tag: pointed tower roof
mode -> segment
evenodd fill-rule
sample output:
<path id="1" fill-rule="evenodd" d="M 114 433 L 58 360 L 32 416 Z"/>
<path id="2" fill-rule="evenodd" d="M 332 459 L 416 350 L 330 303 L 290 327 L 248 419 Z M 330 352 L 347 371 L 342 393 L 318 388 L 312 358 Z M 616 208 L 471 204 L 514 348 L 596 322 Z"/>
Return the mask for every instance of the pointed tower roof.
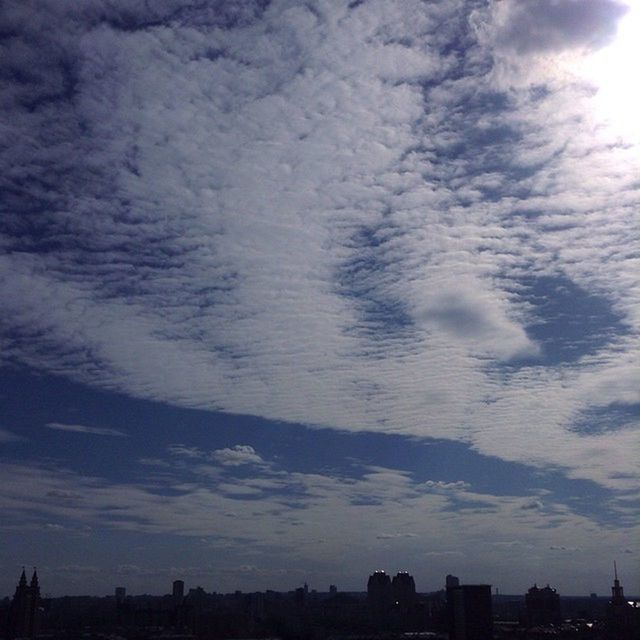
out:
<path id="1" fill-rule="evenodd" d="M 25 568 L 23 567 L 21 576 L 19 580 L 19 586 L 26 586 L 27 584 L 27 580 L 25 570 Z"/>
<path id="2" fill-rule="evenodd" d="M 624 602 L 624 593 L 623 588 L 620 584 L 618 577 L 617 570 L 617 565 L 614 560 L 614 584 L 612 588 L 612 602 L 617 603 Z"/>
<path id="3" fill-rule="evenodd" d="M 34 566 L 34 571 L 31 580 L 31 584 L 30 582 L 31 587 L 38 587 L 38 578 L 36 569 Z"/>

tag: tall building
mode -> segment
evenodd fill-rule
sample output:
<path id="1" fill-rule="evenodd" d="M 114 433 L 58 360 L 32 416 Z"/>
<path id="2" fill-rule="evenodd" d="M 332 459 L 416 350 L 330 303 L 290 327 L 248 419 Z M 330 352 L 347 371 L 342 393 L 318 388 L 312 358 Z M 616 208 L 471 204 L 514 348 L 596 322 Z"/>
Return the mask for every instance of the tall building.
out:
<path id="1" fill-rule="evenodd" d="M 14 638 L 33 638 L 37 633 L 39 628 L 40 608 L 40 591 L 37 573 L 35 568 L 29 585 L 27 581 L 24 568 L 11 603 L 8 615 L 7 636 L 10 640 Z"/>
<path id="2" fill-rule="evenodd" d="M 561 618 L 560 598 L 559 594 L 547 584 L 545 588 L 538 588 L 536 584 L 530 588 L 525 596 L 526 620 L 528 626 L 536 626 L 561 623 L 562 617 Z"/>
<path id="3" fill-rule="evenodd" d="M 450 574 L 449 573 L 446 577 L 446 586 L 447 588 L 451 587 L 455 587 L 459 586 L 460 582 L 458 577 Z"/>
<path id="4" fill-rule="evenodd" d="M 391 585 L 393 603 L 403 609 L 407 609 L 414 603 L 416 596 L 416 591 L 414 579 L 407 571 L 400 571 L 393 579 Z"/>
<path id="5" fill-rule="evenodd" d="M 369 577 L 367 585 L 367 599 L 370 606 L 379 611 L 387 610 L 392 604 L 392 590 L 390 577 L 382 570 L 377 570 Z"/>
<path id="6" fill-rule="evenodd" d="M 606 621 L 607 638 L 614 640 L 636 640 L 640 639 L 640 608 L 629 602 L 625 598 L 623 588 L 618 578 L 616 563 L 614 561 L 614 583 L 612 587 L 612 596 L 607 606 Z"/>
<path id="7" fill-rule="evenodd" d="M 617 573 L 617 565 L 614 561 L 614 584 L 612 588 L 612 597 L 610 603 L 614 605 L 626 604 L 623 588 L 620 583 Z"/>
<path id="8" fill-rule="evenodd" d="M 447 606 L 449 622 L 449 640 L 489 640 L 493 638 L 493 629 L 491 585 L 459 585 L 448 587 L 446 592 L 447 596 Z"/>
<path id="9" fill-rule="evenodd" d="M 178 604 L 182 603 L 184 596 L 184 581 L 180 580 L 175 580 L 172 584 L 172 594 L 174 601 Z"/>

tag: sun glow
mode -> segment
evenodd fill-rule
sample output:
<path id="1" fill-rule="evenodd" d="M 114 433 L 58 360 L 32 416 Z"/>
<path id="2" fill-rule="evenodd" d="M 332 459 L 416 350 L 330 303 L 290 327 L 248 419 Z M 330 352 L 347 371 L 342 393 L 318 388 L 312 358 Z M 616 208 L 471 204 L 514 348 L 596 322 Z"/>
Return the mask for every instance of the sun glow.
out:
<path id="1" fill-rule="evenodd" d="M 600 50 L 589 57 L 584 64 L 584 72 L 588 80 L 596 86 L 597 92 L 593 98 L 594 114 L 599 121 L 606 122 L 613 132 L 627 142 L 640 144 L 640 80 L 638 74 L 638 64 L 640 60 L 640 8 L 631 4 L 628 11 L 621 21 L 615 41 L 609 46 Z"/>

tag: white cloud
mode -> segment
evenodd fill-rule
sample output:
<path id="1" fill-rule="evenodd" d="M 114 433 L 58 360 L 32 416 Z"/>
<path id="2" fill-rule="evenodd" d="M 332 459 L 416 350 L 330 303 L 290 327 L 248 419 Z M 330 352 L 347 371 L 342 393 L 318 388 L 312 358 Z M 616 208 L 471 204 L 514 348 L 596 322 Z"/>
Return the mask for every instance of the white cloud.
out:
<path id="1" fill-rule="evenodd" d="M 341 576 L 351 584 L 359 584 L 375 565 L 392 560 L 394 565 L 410 567 L 426 589 L 439 588 L 439 575 L 456 572 L 470 579 L 491 579 L 495 584 L 516 583 L 545 566 L 551 579 L 562 589 L 570 572 L 564 560 L 550 568 L 544 561 L 550 551 L 571 551 L 566 560 L 573 566 L 576 556 L 606 559 L 589 565 L 592 577 L 609 570 L 606 558 L 626 546 L 628 539 L 636 533 L 637 523 L 626 529 L 602 528 L 597 523 L 561 504 L 549 504 L 547 509 L 521 509 L 526 502 L 521 496 L 480 494 L 468 490 L 454 494 L 425 492 L 422 486 L 403 470 L 374 468 L 360 479 L 278 470 L 278 491 L 255 494 L 243 491 L 263 480 L 274 480 L 274 470 L 259 468 L 254 478 L 227 477 L 223 482 L 232 493 L 190 472 L 189 468 L 174 466 L 172 474 L 161 479 L 146 478 L 144 484 L 110 482 L 101 478 L 84 476 L 50 466 L 2 464 L 0 468 L 0 507 L 5 515 L 4 527 L 19 523 L 22 528 L 41 527 L 53 522 L 73 532 L 87 526 L 114 535 L 122 531 L 143 533 L 146 545 L 153 547 L 156 534 L 169 534 L 202 540 L 202 573 L 219 576 L 230 567 L 256 566 L 267 582 L 276 579 L 276 568 L 285 579 L 314 567 L 324 575 Z M 168 575 L 164 565 L 153 567 L 131 560 L 109 570 L 109 575 L 152 576 Z M 492 510 L 469 513 L 450 501 L 456 498 L 492 505 Z M 502 541 L 516 540 L 527 550 L 527 554 L 505 554 Z M 231 575 L 225 586 L 238 588 L 238 578 Z M 73 498 L 57 500 L 43 497 L 55 493 Z M 175 492 L 176 485 L 189 484 L 189 490 Z M 342 564 L 346 553 L 350 558 L 349 568 Z M 360 496 L 371 498 L 354 506 Z M 212 561 L 211 547 L 218 550 Z M 197 549 L 190 543 L 192 558 Z M 393 558 L 387 556 L 392 546 Z"/>
<path id="2" fill-rule="evenodd" d="M 196 447 L 192 447 L 181 444 L 172 444 L 167 447 L 167 450 L 172 454 L 181 457 L 196 459 L 205 458 L 206 454 L 200 449 Z"/>
<path id="3" fill-rule="evenodd" d="M 471 487 L 469 484 L 462 481 L 449 482 L 428 480 L 422 485 L 426 488 L 430 490 L 449 491 L 458 491 L 467 490 Z"/>
<path id="4" fill-rule="evenodd" d="M 370 1 L 351 11 L 346 3 L 314 3 L 314 12 L 295 2 L 276 0 L 262 13 L 253 7 L 236 19 L 192 6 L 167 26 L 144 26 L 146 10 L 159 20 L 176 6 L 134 10 L 125 30 L 120 4 L 112 23 L 99 23 L 99 3 L 75 14 L 51 1 L 40 13 L 12 5 L 11 21 L 29 33 L 17 45 L 3 44 L 13 66 L 36 59 L 38 81 L 4 84 L 8 147 L 0 165 L 3 180 L 32 185 L 28 194 L 10 202 L 10 221 L 3 226 L 0 289 L 3 306 L 2 359 L 134 396 L 189 406 L 349 430 L 367 430 L 464 441 L 483 453 L 542 467 L 551 466 L 621 491 L 638 486 L 635 435 L 630 429 L 602 436 L 579 434 L 571 427 L 589 407 L 637 402 L 637 339 L 640 326 L 636 218 L 639 201 L 637 149 L 604 133 L 590 111 L 593 90 L 558 68 L 558 59 L 607 42 L 621 13 L 613 2 L 497 2 L 472 15 L 465 2 Z M 544 364 L 543 347 L 526 330 L 542 311 L 521 293 L 523 277 L 563 275 L 587 292 L 598 292 L 622 319 L 627 333 L 570 362 Z M 260 464 L 259 454 L 239 447 L 211 453 L 186 447 L 173 453 L 228 467 L 242 463 Z M 19 224 L 34 211 L 42 222 L 46 251 Z M 403 493 L 401 477 L 380 499 Z M 350 499 L 364 501 L 367 488 L 359 484 Z M 527 366 L 505 368 L 515 359 L 527 360 Z M 366 482 L 376 484 L 382 473 L 372 473 Z"/>
<path id="5" fill-rule="evenodd" d="M 99 427 L 92 427 L 74 424 L 68 424 L 52 422 L 46 424 L 46 427 L 50 429 L 61 431 L 93 435 L 108 436 L 125 437 L 128 435 L 122 431 L 116 429 Z"/>
<path id="6" fill-rule="evenodd" d="M 265 464 L 263 460 L 250 445 L 235 445 L 234 447 L 221 449 L 213 451 L 210 456 L 212 459 L 224 466 L 238 466 L 250 464 L 257 465 Z"/>

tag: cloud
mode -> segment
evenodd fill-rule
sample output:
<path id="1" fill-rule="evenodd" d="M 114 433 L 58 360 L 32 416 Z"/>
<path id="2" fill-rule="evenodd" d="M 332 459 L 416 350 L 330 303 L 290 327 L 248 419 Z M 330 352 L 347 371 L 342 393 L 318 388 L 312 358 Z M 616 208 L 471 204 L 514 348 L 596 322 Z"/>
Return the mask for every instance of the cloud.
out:
<path id="1" fill-rule="evenodd" d="M 514 318 L 508 318 L 508 300 L 506 294 L 501 301 L 495 290 L 488 289 L 484 283 L 460 273 L 455 283 L 444 290 L 425 292 L 422 307 L 417 313 L 432 328 L 439 329 L 455 338 L 468 344 L 472 349 L 489 354 L 501 360 L 507 360 L 514 357 L 535 356 L 539 354 L 539 348 L 527 335 L 522 325 Z"/>
<path id="2" fill-rule="evenodd" d="M 82 575 L 87 574 L 97 574 L 104 570 L 103 568 L 91 565 L 78 565 L 75 564 L 71 565 L 60 565 L 55 567 L 55 571 L 65 574 L 65 573 L 69 573 Z"/>
<path id="3" fill-rule="evenodd" d="M 221 482 L 200 476 L 192 466 L 174 464 L 171 471 L 160 477 L 145 477 L 144 482 L 109 480 L 43 464 L 0 464 L 0 507 L 4 513 L 3 528 L 19 525 L 21 530 L 40 529 L 51 522 L 72 532 L 88 526 L 115 536 L 136 535 L 144 544 L 149 553 L 157 545 L 165 549 L 167 535 L 201 541 L 208 560 L 200 575 L 218 575 L 239 565 L 256 566 L 266 581 L 303 573 L 308 576 L 310 564 L 327 576 L 346 575 L 357 584 L 386 554 L 392 541 L 397 565 L 414 567 L 425 575 L 450 572 L 453 557 L 478 558 L 478 540 L 518 540 L 528 553 L 518 555 L 517 562 L 498 545 L 482 543 L 483 567 L 474 570 L 475 561 L 468 560 L 466 571 L 472 575 L 486 575 L 487 566 L 501 567 L 501 585 L 511 575 L 534 573 L 543 551 L 579 549 L 596 557 L 607 557 L 621 549 L 637 528 L 637 521 L 624 530 L 609 527 L 604 541 L 597 522 L 574 512 L 569 506 L 557 504 L 548 513 L 540 509 L 522 510 L 523 498 L 517 495 L 493 495 L 465 492 L 465 500 L 493 504 L 493 511 L 470 514 L 455 507 L 455 494 L 425 492 L 421 483 L 403 469 L 373 468 L 358 478 L 255 466 L 253 476 L 233 475 L 234 466 Z M 146 578 L 169 574 L 161 566 L 141 565 L 132 558 L 109 570 L 110 580 L 121 574 Z M 442 548 L 442 540 L 456 539 L 456 549 Z M 356 496 L 368 496 L 372 501 L 354 506 Z M 349 568 L 337 561 L 349 552 L 351 560 Z M 242 490 L 263 484 L 264 490 L 251 494 Z M 224 584 L 236 589 L 238 582 L 232 577 Z M 559 564 L 553 571 L 566 574 L 566 565 Z M 209 565 L 211 547 L 219 551 Z M 605 561 L 600 569 L 609 570 Z"/>
<path id="4" fill-rule="evenodd" d="M 628 9 L 624 3 L 613 0 L 499 0 L 492 3 L 495 34 L 495 43 L 520 55 L 535 52 L 561 51 L 566 49 L 579 48 L 593 49 L 602 47 L 611 42 L 616 32 L 616 24 Z"/>
<path id="5" fill-rule="evenodd" d="M 0 265 L 2 364 L 28 367 L 138 398 L 316 426 L 462 441 L 485 454 L 593 480 L 621 492 L 639 486 L 634 433 L 578 434 L 573 427 L 593 408 L 638 400 L 640 304 L 634 231 L 639 201 L 637 148 L 610 134 L 592 112 L 593 89 L 558 69 L 563 54 L 580 55 L 609 41 L 623 10 L 614 2 L 496 2 L 479 12 L 474 3 L 367 2 L 352 10 L 346 1 L 331 6 L 277 0 L 265 7 L 258 3 L 144 7 L 91 3 L 79 12 L 50 1 L 38 9 L 9 2 L 5 16 L 17 35 L 1 45 L 11 71 L 1 78 L 7 146 L 0 158 L 4 202 Z M 546 284 L 561 277 L 577 291 L 596 292 L 612 312 L 578 340 L 567 333 L 555 353 L 572 355 L 549 362 L 542 327 L 568 326 L 563 305 L 545 305 L 554 292 L 526 286 L 531 276 Z M 175 449 L 175 455 L 231 469 L 231 461 L 261 464 L 250 451 L 231 448 L 226 454 Z M 383 500 L 403 491 L 401 481 L 375 499 Z M 355 488 L 350 497 L 358 505 L 372 499 Z"/>
<path id="6" fill-rule="evenodd" d="M 0 428 L 0 443 L 14 442 L 22 440 L 21 437 L 5 429 Z"/>
<path id="7" fill-rule="evenodd" d="M 224 466 L 238 466 L 250 464 L 264 464 L 264 460 L 260 457 L 252 447 L 248 445 L 235 445 L 234 447 L 221 449 L 213 451 L 210 455 L 212 459 Z"/>
<path id="8" fill-rule="evenodd" d="M 157 458 L 140 458 L 139 461 L 140 464 L 146 466 L 170 468 L 172 466 L 167 461 Z"/>
<path id="9" fill-rule="evenodd" d="M 167 447 L 167 450 L 172 454 L 181 457 L 195 459 L 206 458 L 206 453 L 196 447 L 192 447 L 186 446 L 182 444 L 172 444 Z"/>
<path id="10" fill-rule="evenodd" d="M 216 463 L 224 467 L 234 467 L 246 465 L 265 465 L 265 462 L 252 446 L 248 445 L 234 445 L 233 447 L 220 449 L 208 452 L 201 449 L 180 444 L 174 444 L 167 447 L 168 451 L 174 455 L 187 459 L 208 461 Z M 197 468 L 201 474 L 210 471 L 216 471 L 202 465 Z M 157 461 L 150 461 L 157 465 Z"/>
<path id="11" fill-rule="evenodd" d="M 93 435 L 123 437 L 127 437 L 127 434 L 122 431 L 110 428 L 92 427 L 82 425 L 66 424 L 53 422 L 45 424 L 47 428 L 55 430 Z"/>
<path id="12" fill-rule="evenodd" d="M 544 505 L 541 500 L 532 499 L 522 504 L 520 508 L 524 510 L 538 510 L 542 509 Z"/>
<path id="13" fill-rule="evenodd" d="M 430 490 L 447 491 L 459 491 L 468 490 L 471 486 L 463 481 L 448 482 L 428 480 L 422 485 L 426 488 Z"/>
<path id="14" fill-rule="evenodd" d="M 550 550 L 555 551 L 564 551 L 571 552 L 580 551 L 580 549 L 576 547 L 555 546 L 553 546 L 553 545 L 549 547 Z"/>

